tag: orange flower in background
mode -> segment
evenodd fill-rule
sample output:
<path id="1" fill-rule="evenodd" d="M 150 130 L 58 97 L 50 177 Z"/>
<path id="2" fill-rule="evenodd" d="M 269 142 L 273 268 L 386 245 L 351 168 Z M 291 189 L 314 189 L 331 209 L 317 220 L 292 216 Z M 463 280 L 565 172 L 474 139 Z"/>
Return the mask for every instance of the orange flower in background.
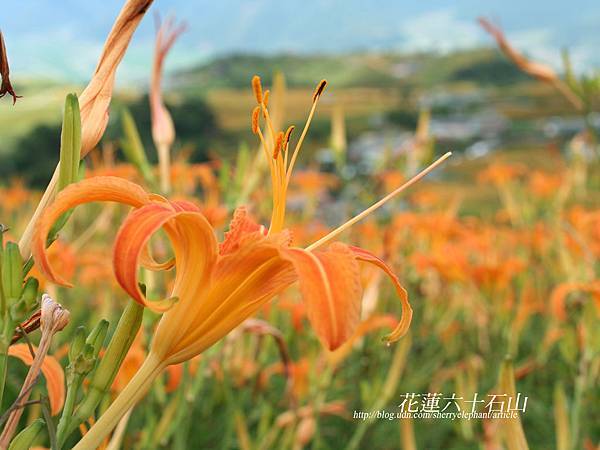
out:
<path id="1" fill-rule="evenodd" d="M 41 370 L 46 380 L 46 386 L 52 415 L 56 415 L 61 411 L 65 398 L 64 372 L 58 360 L 52 356 L 46 355 L 41 366 Z M 8 355 L 16 357 L 29 366 L 33 363 L 33 358 L 28 344 L 22 343 L 10 346 L 8 350 Z M 36 347 L 32 347 L 34 352 L 37 350 Z"/>
<path id="2" fill-rule="evenodd" d="M 536 170 L 531 173 L 529 180 L 529 187 L 534 194 L 540 197 L 548 198 L 555 196 L 557 192 L 563 185 L 564 181 L 560 175 L 550 174 Z"/>
<path id="3" fill-rule="evenodd" d="M 8 187 L 4 188 L 0 187 L 0 196 L 2 199 L 2 203 L 0 204 L 0 208 L 9 214 L 17 211 L 23 207 L 32 197 L 32 193 L 25 186 L 22 179 L 13 179 Z"/>
<path id="4" fill-rule="evenodd" d="M 338 184 L 338 180 L 335 175 L 314 170 L 304 170 L 295 174 L 293 181 L 293 184 L 298 187 L 298 191 L 303 195 L 313 196 L 317 196 L 324 191 L 334 187 Z"/>
<path id="5" fill-rule="evenodd" d="M 526 169 L 523 165 L 516 164 L 494 163 L 479 173 L 478 178 L 479 182 L 488 182 L 490 181 L 496 184 L 501 185 L 513 180 L 526 173 Z"/>
<path id="6" fill-rule="evenodd" d="M 391 170 L 386 170 L 379 173 L 378 177 L 382 183 L 384 192 L 389 192 L 395 187 L 401 184 L 405 180 L 405 176 L 402 171 L 390 169 Z"/>
<path id="7" fill-rule="evenodd" d="M 600 280 L 587 283 L 579 283 L 575 282 L 569 283 L 563 283 L 556 286 L 552 292 L 550 299 L 550 305 L 552 313 L 557 320 L 562 322 L 567 319 L 567 313 L 566 302 L 569 295 L 575 292 L 589 293 L 594 300 L 599 313 L 600 311 Z"/>
<path id="8" fill-rule="evenodd" d="M 58 273 L 65 278 L 71 278 L 75 272 L 77 262 L 75 254 L 71 248 L 71 246 L 61 239 L 57 239 L 48 251 L 48 259 L 53 266 L 59 267 Z M 40 281 L 40 285 L 43 289 L 46 286 L 47 282 L 39 270 L 37 266 L 34 265 L 31 271 L 30 275 Z"/>
<path id="9" fill-rule="evenodd" d="M 128 384 L 142 365 L 146 357 L 146 352 L 142 346 L 141 341 L 138 334 L 138 336 L 128 351 L 114 380 L 111 388 L 116 392 L 121 392 Z"/>

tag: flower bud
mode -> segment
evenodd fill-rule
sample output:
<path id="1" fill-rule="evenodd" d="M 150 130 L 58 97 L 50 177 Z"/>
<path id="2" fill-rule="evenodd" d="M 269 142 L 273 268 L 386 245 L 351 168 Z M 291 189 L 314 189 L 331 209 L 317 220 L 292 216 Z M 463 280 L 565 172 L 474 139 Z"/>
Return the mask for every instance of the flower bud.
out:
<path id="1" fill-rule="evenodd" d="M 24 301 L 28 311 L 33 310 L 37 305 L 37 297 L 39 286 L 39 281 L 35 278 L 29 276 L 25 282 L 21 295 L 21 299 Z"/>
<path id="2" fill-rule="evenodd" d="M 154 175 L 150 164 L 147 158 L 139 133 L 132 115 L 125 107 L 122 112 L 122 127 L 125 138 L 121 142 L 121 147 L 128 161 L 132 163 L 140 172 L 146 181 L 150 183 L 154 183 Z"/>
<path id="3" fill-rule="evenodd" d="M 2 270 L 2 284 L 5 297 L 9 302 L 13 301 L 13 302 L 20 298 L 23 284 L 23 274 L 22 270 L 23 264 L 22 258 L 17 244 L 13 242 L 7 242 L 2 253 L 2 262 L 1 266 Z"/>
<path id="4" fill-rule="evenodd" d="M 81 148 L 81 120 L 78 100 L 76 94 L 67 94 L 65 101 L 65 106 L 62 125 L 60 155 L 58 190 L 61 190 L 68 185 L 76 181 L 78 177 Z"/>
<path id="5" fill-rule="evenodd" d="M 85 342 L 93 348 L 93 352 L 92 356 L 95 360 L 98 357 L 108 331 L 109 321 L 102 319 L 90 333 L 87 338 Z"/>
<path id="6" fill-rule="evenodd" d="M 79 326 L 76 330 L 73 337 L 69 348 L 68 357 L 70 363 L 75 362 L 77 358 L 81 353 L 85 344 L 85 327 Z"/>
<path id="7" fill-rule="evenodd" d="M 27 450 L 33 447 L 33 446 L 46 428 L 46 422 L 41 418 L 39 418 L 34 421 L 16 436 L 15 437 L 8 448 L 10 450 Z"/>
<path id="8" fill-rule="evenodd" d="M 82 131 L 82 148 L 81 153 L 82 157 L 92 150 L 100 140 L 108 124 L 109 110 L 117 69 L 127 49 L 133 34 L 153 0 L 128 0 L 123 7 L 104 45 L 103 51 L 93 77 L 81 95 L 80 100 Z"/>

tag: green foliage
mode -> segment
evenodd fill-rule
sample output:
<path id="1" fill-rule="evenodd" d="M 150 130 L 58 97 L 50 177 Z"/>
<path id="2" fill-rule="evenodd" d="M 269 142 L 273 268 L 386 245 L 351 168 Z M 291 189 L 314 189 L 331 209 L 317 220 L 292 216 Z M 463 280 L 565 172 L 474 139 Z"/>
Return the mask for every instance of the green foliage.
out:
<path id="1" fill-rule="evenodd" d="M 27 134 L 18 140 L 13 152 L 3 155 L 0 159 L 0 177 L 7 179 L 14 176 L 22 177 L 32 187 L 42 188 L 47 185 L 52 175 L 53 171 L 59 160 L 59 155 L 61 128 L 60 125 L 41 125 L 34 128 Z"/>
<path id="2" fill-rule="evenodd" d="M 214 140 L 219 134 L 219 128 L 214 114 L 206 102 L 198 96 L 183 99 L 179 102 L 167 103 L 166 106 L 172 116 L 176 132 L 176 143 L 185 146 L 189 145 L 192 151 L 190 159 L 193 162 L 199 162 L 206 161 L 209 147 Z M 146 95 L 128 106 L 137 126 L 143 146 L 147 149 L 154 149 L 151 133 L 151 121 L 149 101 Z M 153 162 L 157 161 L 156 152 L 148 150 L 148 158 Z M 119 136 L 113 128 L 110 134 Z"/>

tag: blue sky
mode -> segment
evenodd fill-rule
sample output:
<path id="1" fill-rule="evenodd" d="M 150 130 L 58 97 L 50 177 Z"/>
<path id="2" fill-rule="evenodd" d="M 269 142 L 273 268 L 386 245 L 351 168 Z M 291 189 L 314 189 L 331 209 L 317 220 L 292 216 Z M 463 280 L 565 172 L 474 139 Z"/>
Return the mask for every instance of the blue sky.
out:
<path id="1" fill-rule="evenodd" d="M 545 0 L 498 0 L 414 1 L 384 0 L 367 2 L 363 0 L 225 0 L 221 1 L 191 0 L 156 0 L 134 38 L 131 48 L 119 71 L 119 81 L 125 83 L 146 78 L 150 65 L 153 36 L 153 12 L 158 11 L 163 15 L 171 13 L 188 21 L 189 30 L 176 45 L 166 67 L 171 70 L 196 64 L 218 55 L 234 51 L 265 52 L 332 52 L 358 50 L 430 50 L 443 51 L 492 44 L 475 22 L 477 16 L 484 15 L 501 24 L 513 42 L 538 59 L 559 66 L 561 48 L 569 48 L 576 67 L 582 70 L 600 66 L 600 2 L 584 0 L 565 2 Z M 88 80 L 100 53 L 102 44 L 124 0 L 85 1 L 81 0 L 2 0 L 6 13 L 0 19 L 0 26 L 5 34 L 13 71 L 16 75 L 39 76 L 76 81 Z"/>

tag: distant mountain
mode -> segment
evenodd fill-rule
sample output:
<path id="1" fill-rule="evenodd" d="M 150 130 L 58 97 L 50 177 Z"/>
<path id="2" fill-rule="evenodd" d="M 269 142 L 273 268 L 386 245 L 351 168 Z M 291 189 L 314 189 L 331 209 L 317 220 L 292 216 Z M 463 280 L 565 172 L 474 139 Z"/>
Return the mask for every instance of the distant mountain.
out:
<path id="1" fill-rule="evenodd" d="M 600 35 L 596 32 L 600 19 L 600 3 L 595 0 L 576 0 L 569 2 L 494 0 L 483 2 L 472 0 L 414 2 L 391 0 L 368 2 L 360 0 L 225 0 L 218 2 L 199 0 L 156 0 L 152 10 L 167 14 L 172 13 L 188 22 L 189 30 L 178 43 L 168 61 L 169 68 L 174 70 L 192 66 L 222 54 L 241 52 L 269 54 L 285 52 L 305 54 L 375 50 L 382 51 L 432 51 L 444 52 L 491 44 L 490 40 L 476 25 L 475 18 L 482 13 L 500 22 L 515 43 L 546 62 L 558 64 L 562 47 L 570 47 L 576 67 L 600 66 Z M 4 11 L 11 11 L 2 15 L 0 26 L 5 33 L 14 71 L 17 75 L 31 75 L 85 81 L 93 70 L 103 42 L 124 0 L 105 0 L 101 2 L 66 0 L 55 2 L 44 0 L 3 0 Z M 144 20 L 120 69 L 119 81 L 146 79 L 149 68 L 153 37 L 152 11 Z"/>
<path id="2" fill-rule="evenodd" d="M 260 74 L 265 85 L 270 85 L 273 74 L 279 71 L 285 74 L 287 84 L 291 87 L 311 87 L 324 77 L 336 88 L 367 87 L 384 88 L 417 87 L 426 89 L 440 85 L 455 82 L 471 82 L 480 85 L 494 85 L 501 86 L 530 79 L 495 50 L 484 49 L 458 51 L 445 55 L 426 53 L 405 54 L 388 52 L 384 53 L 352 53 L 332 55 L 300 55 L 287 53 L 268 56 L 257 54 L 234 54 L 221 57 L 193 68 L 181 70 L 171 77 L 171 90 L 188 92 L 199 91 L 209 91 L 216 88 L 248 89 L 251 77 L 255 74 Z"/>

